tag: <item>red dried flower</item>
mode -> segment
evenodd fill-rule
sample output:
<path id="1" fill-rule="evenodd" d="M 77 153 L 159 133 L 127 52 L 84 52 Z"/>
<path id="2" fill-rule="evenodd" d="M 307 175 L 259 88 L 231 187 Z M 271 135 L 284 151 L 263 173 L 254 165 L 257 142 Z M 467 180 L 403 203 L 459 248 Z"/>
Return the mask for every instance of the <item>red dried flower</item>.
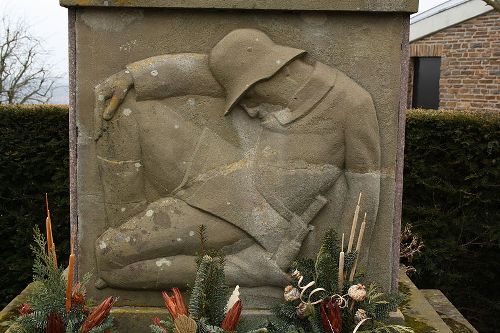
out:
<path id="1" fill-rule="evenodd" d="M 168 333 L 167 328 L 162 325 L 160 318 L 156 317 L 154 318 L 153 319 L 153 325 L 154 325 L 161 329 L 162 332 L 167 333 Z"/>
<path id="2" fill-rule="evenodd" d="M 341 333 L 342 329 L 342 315 L 340 307 L 336 300 L 329 299 L 321 301 L 320 310 L 323 327 L 326 333 Z"/>
<path id="3" fill-rule="evenodd" d="M 31 313 L 33 311 L 28 303 L 23 303 L 19 309 L 19 311 L 18 309 L 20 315 L 26 315 Z"/>
<path id="4" fill-rule="evenodd" d="M 242 304 L 241 300 L 238 300 L 232 307 L 228 312 L 221 325 L 221 328 L 225 331 L 235 331 L 240 319 L 241 314 L 242 310 Z"/>
<path id="5" fill-rule="evenodd" d="M 86 301 L 86 292 L 79 282 L 77 283 L 76 283 L 73 289 L 71 299 L 72 297 L 72 299 L 71 303 L 74 304 L 84 305 Z"/>
<path id="6" fill-rule="evenodd" d="M 57 313 L 52 313 L 48 316 L 46 329 L 45 333 L 64 333 L 65 331 L 65 327 L 64 323 Z"/>
<path id="7" fill-rule="evenodd" d="M 87 333 L 93 328 L 103 323 L 109 314 L 113 305 L 118 299 L 113 297 L 108 297 L 99 305 L 95 308 L 93 310 L 84 322 L 81 329 L 82 333 Z"/>
<path id="8" fill-rule="evenodd" d="M 167 309 L 174 320 L 181 315 L 188 315 L 188 312 L 184 302 L 182 294 L 178 288 L 172 288 L 173 295 L 170 297 L 166 291 L 161 292 Z"/>

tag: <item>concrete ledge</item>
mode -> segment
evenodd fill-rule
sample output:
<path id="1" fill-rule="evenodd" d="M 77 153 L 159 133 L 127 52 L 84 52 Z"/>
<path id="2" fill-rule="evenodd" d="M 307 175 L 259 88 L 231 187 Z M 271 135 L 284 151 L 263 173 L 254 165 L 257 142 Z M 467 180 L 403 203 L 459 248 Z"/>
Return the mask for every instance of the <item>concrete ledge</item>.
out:
<path id="1" fill-rule="evenodd" d="M 418 0 L 60 0 L 61 6 L 70 7 L 141 7 L 164 8 L 196 8 L 219 9 L 243 9 L 266 10 L 311 10 L 334 11 L 347 11 L 388 12 L 400 12 L 413 13 L 418 11 Z"/>
<path id="2" fill-rule="evenodd" d="M 0 333 L 9 332 L 10 330 L 11 322 L 19 315 L 18 311 L 23 303 L 27 302 L 29 295 L 40 285 L 36 281 L 28 285 L 25 289 L 0 311 Z"/>
<path id="3" fill-rule="evenodd" d="M 406 325 L 414 329 L 415 333 L 452 333 L 451 330 L 429 303 L 424 296 L 413 283 L 405 273 L 401 272 L 399 283 L 399 291 L 407 295 L 407 302 L 401 306 L 401 310 L 405 318 Z"/>
<path id="4" fill-rule="evenodd" d="M 436 311 L 443 320 L 450 328 L 454 333 L 479 333 L 463 316 L 447 298 L 440 290 L 432 289 L 423 289 L 421 291 L 424 296 L 430 304 Z"/>

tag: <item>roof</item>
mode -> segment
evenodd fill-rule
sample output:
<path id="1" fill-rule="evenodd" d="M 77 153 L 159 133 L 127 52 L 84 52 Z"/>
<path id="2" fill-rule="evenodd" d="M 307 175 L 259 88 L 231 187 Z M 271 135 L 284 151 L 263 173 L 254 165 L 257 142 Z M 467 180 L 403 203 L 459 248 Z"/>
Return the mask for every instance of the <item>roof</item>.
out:
<path id="1" fill-rule="evenodd" d="M 418 40 L 432 34 L 490 11 L 494 9 L 486 4 L 483 0 L 449 0 L 428 10 L 413 16 L 410 20 L 410 42 Z"/>

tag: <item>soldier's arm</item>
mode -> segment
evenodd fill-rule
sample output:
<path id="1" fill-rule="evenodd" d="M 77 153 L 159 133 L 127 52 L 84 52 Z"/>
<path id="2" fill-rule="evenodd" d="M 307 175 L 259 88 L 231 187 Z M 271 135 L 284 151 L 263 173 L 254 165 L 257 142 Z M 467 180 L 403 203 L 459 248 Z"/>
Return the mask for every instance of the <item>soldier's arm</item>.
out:
<path id="1" fill-rule="evenodd" d="M 358 230 L 365 211 L 367 214 L 367 226 L 363 243 L 363 253 L 366 253 L 367 247 L 370 241 L 376 221 L 379 205 L 381 161 L 379 124 L 371 96 L 365 91 L 357 86 L 356 97 L 351 109 L 346 110 L 345 121 L 345 177 L 347 184 L 347 190 L 343 212 L 342 223 L 346 237 L 348 237 L 359 193 L 362 192 L 360 219 L 358 223 Z"/>
<path id="2" fill-rule="evenodd" d="M 209 67 L 207 54 L 182 53 L 180 54 L 168 54 L 144 59 L 128 65 L 124 70 L 111 76 L 102 82 L 96 89 L 96 95 L 104 102 L 100 111 L 103 119 L 107 121 L 111 120 L 130 89 L 135 88 L 137 100 L 147 100 L 189 95 L 197 95 L 217 97 L 224 97 L 224 90 L 213 77 Z"/>
<path id="3" fill-rule="evenodd" d="M 137 125 L 134 115 L 126 113 L 128 100 L 134 98 L 132 93 L 125 99 L 123 107 L 124 112 L 117 113 L 113 119 L 102 124 L 103 128 L 96 140 L 96 154 L 99 173 L 103 191 L 108 227 L 115 227 L 121 224 L 132 216 L 145 209 L 147 202 L 144 190 L 144 169 L 141 157 L 141 151 Z M 101 114 L 96 114 L 96 118 L 101 118 Z"/>

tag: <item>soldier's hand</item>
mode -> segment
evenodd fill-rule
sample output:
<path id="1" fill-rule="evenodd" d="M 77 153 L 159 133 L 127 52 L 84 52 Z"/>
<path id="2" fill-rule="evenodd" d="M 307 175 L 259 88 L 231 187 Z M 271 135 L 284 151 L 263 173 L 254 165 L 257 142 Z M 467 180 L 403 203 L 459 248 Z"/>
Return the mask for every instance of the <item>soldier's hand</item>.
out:
<path id="1" fill-rule="evenodd" d="M 96 106 L 97 116 L 107 121 L 111 120 L 119 107 L 125 98 L 129 90 L 133 85 L 133 78 L 128 70 L 124 70 L 109 77 L 95 88 Z"/>

